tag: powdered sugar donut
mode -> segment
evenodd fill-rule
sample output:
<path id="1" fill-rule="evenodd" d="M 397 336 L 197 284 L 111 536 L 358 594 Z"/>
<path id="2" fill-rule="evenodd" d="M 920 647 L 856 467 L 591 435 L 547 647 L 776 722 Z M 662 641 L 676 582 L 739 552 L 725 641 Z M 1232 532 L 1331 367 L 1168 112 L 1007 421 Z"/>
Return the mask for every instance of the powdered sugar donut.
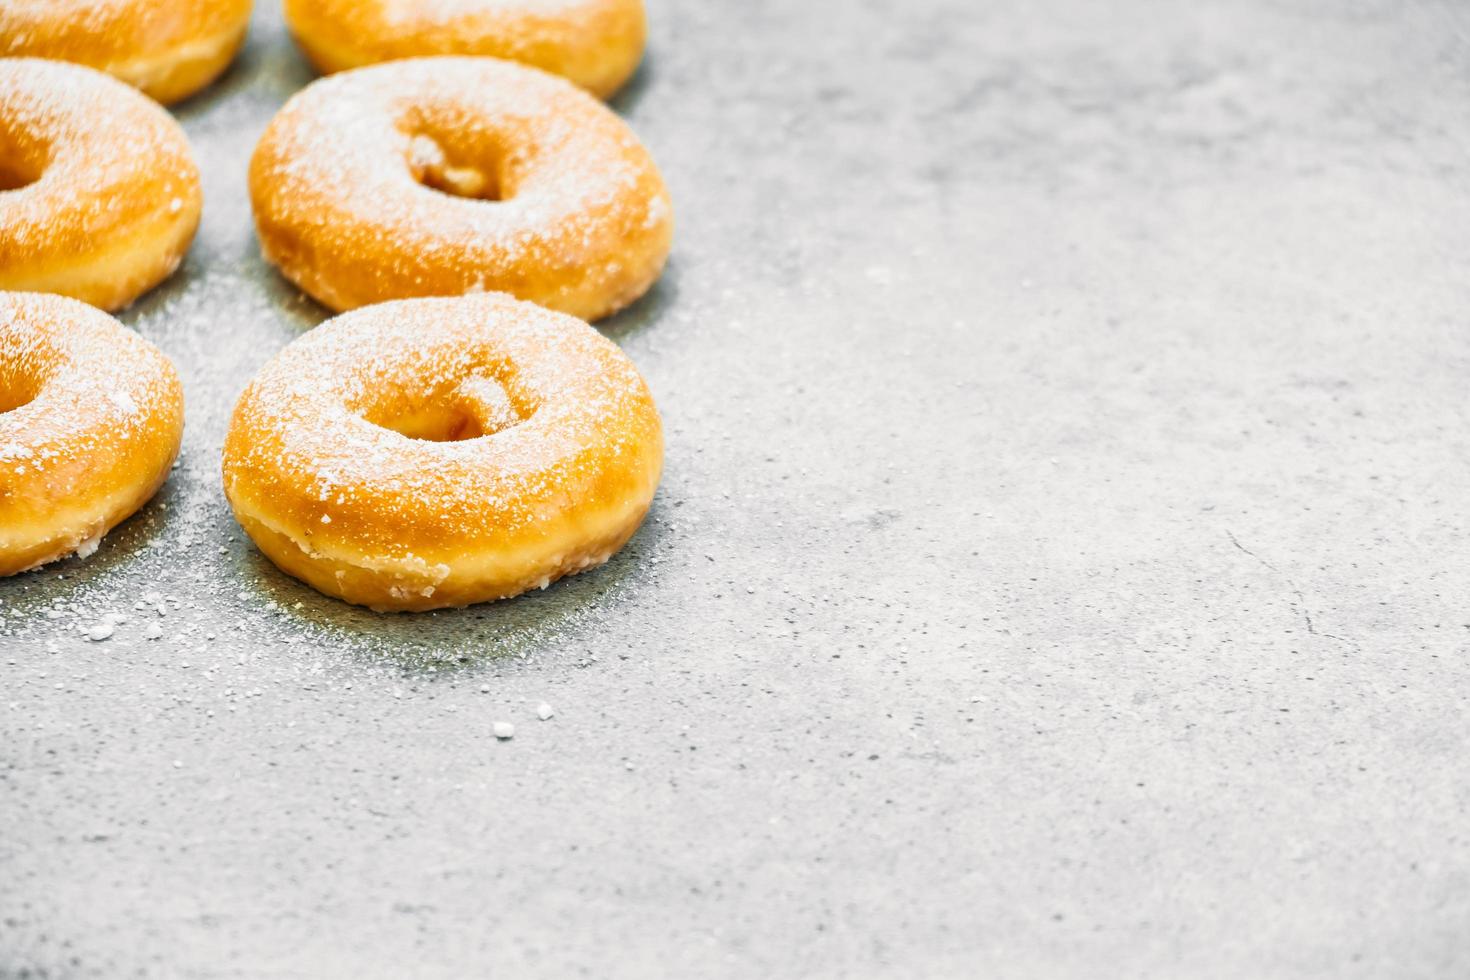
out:
<path id="1" fill-rule="evenodd" d="M 186 136 L 175 121 L 155 103 L 125 85 L 95 70 L 54 60 L 0 58 L 0 289 L 60 293 L 109 310 L 123 306 L 170 274 L 180 262 L 197 228 L 202 201 L 198 174 Z"/>
<path id="2" fill-rule="evenodd" d="M 165 104 L 177 101 L 205 86 L 226 68 L 243 41 L 251 10 L 251 0 L 5 0 L 0 6 L 0 56 L 31 56 L 78 63 L 104 71 Z"/>
<path id="3" fill-rule="evenodd" d="M 73 553 L 90 554 L 103 534 L 142 506 L 165 480 L 180 445 L 183 422 L 182 388 L 171 362 L 158 349 L 104 313 L 75 300 L 53 295 L 0 292 L 0 575 L 10 575 Z"/>
<path id="4" fill-rule="evenodd" d="M 250 163 L 250 188 L 263 254 L 304 290 L 336 311 L 396 298 L 499 290 L 591 321 L 614 312 L 645 293 L 661 272 L 672 237 L 672 211 L 664 183 L 650 156 L 622 121 L 595 99 L 558 77 L 493 58 L 411 59 L 352 71 L 317 81 L 293 97 L 267 128 Z"/>
<path id="5" fill-rule="evenodd" d="M 290 29 L 311 61 L 325 73 L 413 57 L 443 55 L 491 56 L 524 63 L 562 76 L 603 98 L 613 93 L 634 73 L 641 59 L 647 31 L 643 0 L 436 0 L 407 4 L 393 0 L 285 0 L 284 9 Z"/>
<path id="6" fill-rule="evenodd" d="M 604 562 L 633 534 L 650 506 L 662 466 L 661 424 L 648 389 L 633 364 L 616 346 L 584 323 L 502 294 L 390 302 L 338 316 L 291 343 L 261 370 L 237 403 L 223 451 L 224 492 L 246 532 L 275 564 L 325 593 L 381 610 L 422 610 L 512 596 Z"/>

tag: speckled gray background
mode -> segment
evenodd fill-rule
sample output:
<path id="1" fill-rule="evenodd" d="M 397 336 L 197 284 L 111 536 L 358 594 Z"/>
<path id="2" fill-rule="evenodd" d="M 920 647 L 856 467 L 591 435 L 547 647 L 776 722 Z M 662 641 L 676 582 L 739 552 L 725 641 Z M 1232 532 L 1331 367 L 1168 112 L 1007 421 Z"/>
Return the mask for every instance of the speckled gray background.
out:
<path id="1" fill-rule="evenodd" d="M 511 603 L 418 617 L 379 617 L 320 598 L 262 562 L 231 522 L 217 486 L 218 448 L 232 401 L 260 363 L 323 316 L 260 263 L 243 188 L 247 156 L 273 110 L 310 77 L 266 0 L 242 60 L 220 85 L 179 109 L 203 165 L 208 205 L 184 271 L 122 317 L 176 358 L 188 386 L 186 453 L 166 492 L 92 557 L 0 583 L 0 977 L 167 977 L 1462 977 L 1470 974 L 1470 722 L 1467 381 L 1470 370 L 1470 8 L 1454 1 L 668 0 L 652 3 L 651 57 L 617 103 L 665 168 L 680 217 L 675 259 L 655 295 L 606 326 L 648 375 L 667 421 L 667 474 L 648 525 L 607 568 Z M 129 617 L 100 643 L 80 632 L 111 612 Z"/>

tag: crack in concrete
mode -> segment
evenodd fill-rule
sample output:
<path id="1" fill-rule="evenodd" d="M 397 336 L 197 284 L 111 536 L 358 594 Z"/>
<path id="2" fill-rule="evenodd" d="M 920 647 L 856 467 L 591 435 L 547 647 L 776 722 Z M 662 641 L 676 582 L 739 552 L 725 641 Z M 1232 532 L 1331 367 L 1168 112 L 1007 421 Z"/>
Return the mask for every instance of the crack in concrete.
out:
<path id="1" fill-rule="evenodd" d="M 1228 538 L 1237 549 L 1253 559 L 1282 579 L 1288 586 L 1296 600 L 1291 609 L 1302 617 L 1307 631 L 1311 635 L 1330 639 L 1346 645 L 1355 651 L 1359 646 L 1349 638 L 1317 629 L 1303 592 L 1293 579 L 1279 569 L 1272 563 L 1243 545 L 1230 529 L 1225 528 Z"/>

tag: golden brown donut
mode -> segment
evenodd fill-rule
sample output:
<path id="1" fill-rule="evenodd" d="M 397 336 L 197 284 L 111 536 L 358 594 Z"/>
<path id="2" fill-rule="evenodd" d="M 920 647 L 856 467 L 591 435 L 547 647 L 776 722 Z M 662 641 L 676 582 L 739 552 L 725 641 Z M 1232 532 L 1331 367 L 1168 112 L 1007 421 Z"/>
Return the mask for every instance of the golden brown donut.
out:
<path id="1" fill-rule="evenodd" d="M 0 5 L 0 57 L 30 56 L 79 63 L 111 74 L 164 104 L 172 103 L 204 87 L 225 69 L 242 43 L 249 20 L 252 0 L 5 0 Z"/>
<path id="2" fill-rule="evenodd" d="M 278 567 L 327 594 L 383 611 L 448 607 L 512 596 L 605 562 L 637 529 L 649 506 L 660 476 L 663 448 L 660 419 L 641 375 L 619 348 L 581 321 L 499 294 L 389 302 L 339 316 L 291 343 L 261 370 L 237 402 L 223 451 L 224 492 L 244 530 Z"/>
<path id="3" fill-rule="evenodd" d="M 289 27 L 312 63 L 325 74 L 403 58 L 443 55 L 491 56 L 530 65 L 563 77 L 601 97 L 609 97 L 636 71 L 645 45 L 646 24 L 643 0 L 428 0 L 411 4 L 396 0 L 285 0 L 284 11 Z"/>
<path id="4" fill-rule="evenodd" d="M 108 310 L 124 306 L 169 275 L 178 266 L 197 228 L 202 200 L 198 174 L 187 139 L 177 123 L 158 105 L 118 81 L 88 68 L 47 59 L 0 59 L 0 290 L 25 290 L 68 295 Z"/>
<path id="5" fill-rule="evenodd" d="M 53 295 L 0 292 L 0 576 L 18 573 L 75 552 L 84 557 L 94 552 L 102 536 L 148 501 L 164 481 L 179 450 L 183 424 L 182 387 L 171 361 L 157 348 L 104 313 L 72 299 Z"/>
<path id="6" fill-rule="evenodd" d="M 670 247 L 673 211 L 662 178 L 646 150 L 620 119 L 585 92 L 545 72 L 494 59 L 445 57 L 408 60 L 359 69 L 316 81 L 288 101 L 261 138 L 251 162 L 248 180 L 263 254 L 305 291 L 336 311 L 396 298 L 501 290 L 590 321 L 606 316 L 640 297 L 658 277 Z"/>

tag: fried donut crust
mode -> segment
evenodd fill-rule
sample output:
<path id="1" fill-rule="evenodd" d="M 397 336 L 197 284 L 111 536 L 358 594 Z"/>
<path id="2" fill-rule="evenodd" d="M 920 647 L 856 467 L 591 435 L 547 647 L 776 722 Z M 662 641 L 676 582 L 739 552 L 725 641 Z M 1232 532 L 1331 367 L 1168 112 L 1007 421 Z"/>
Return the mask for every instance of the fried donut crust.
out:
<path id="1" fill-rule="evenodd" d="M 197 230 L 202 201 L 198 172 L 184 131 L 161 107 L 127 86 L 93 69 L 56 61 L 22 58 L 0 60 L 0 290 L 38 291 L 71 296 L 107 310 L 120 308 L 174 272 Z"/>
<path id="2" fill-rule="evenodd" d="M 0 576 L 18 573 L 76 552 L 90 553 L 102 536 L 148 501 L 165 480 L 179 449 L 183 424 L 183 390 L 171 361 L 157 348 L 104 313 L 73 299 L 52 295 L 0 292 Z"/>
<path id="3" fill-rule="evenodd" d="M 289 101 L 267 128 L 253 155 L 248 182 L 264 256 L 306 292 L 336 311 L 397 298 L 502 291 L 587 320 L 604 318 L 641 296 L 657 279 L 669 251 L 673 221 L 668 191 L 648 152 L 620 119 L 584 91 L 543 72 L 491 58 L 414 58 L 319 79 Z"/>
<path id="4" fill-rule="evenodd" d="M 327 74 L 381 62 L 436 55 L 490 56 L 523 63 L 562 76 L 603 99 L 613 94 L 632 76 L 641 60 L 646 40 L 646 19 L 643 0 L 443 0 L 409 5 L 393 0 L 284 0 L 285 18 L 299 45 L 318 69 Z"/>
<path id="5" fill-rule="evenodd" d="M 0 7 L 0 57 L 30 56 L 72 62 L 101 70 L 140 90 L 161 103 L 170 104 L 198 91 L 224 71 L 243 42 L 251 11 L 251 0 L 6 0 Z"/>
<path id="6" fill-rule="evenodd" d="M 224 493 L 245 531 L 278 567 L 327 594 L 382 611 L 450 607 L 512 596 L 604 562 L 638 529 L 661 476 L 662 426 L 645 382 L 621 349 L 579 320 L 500 294 L 390 302 L 338 316 L 290 344 L 262 369 L 237 402 L 223 450 Z"/>

